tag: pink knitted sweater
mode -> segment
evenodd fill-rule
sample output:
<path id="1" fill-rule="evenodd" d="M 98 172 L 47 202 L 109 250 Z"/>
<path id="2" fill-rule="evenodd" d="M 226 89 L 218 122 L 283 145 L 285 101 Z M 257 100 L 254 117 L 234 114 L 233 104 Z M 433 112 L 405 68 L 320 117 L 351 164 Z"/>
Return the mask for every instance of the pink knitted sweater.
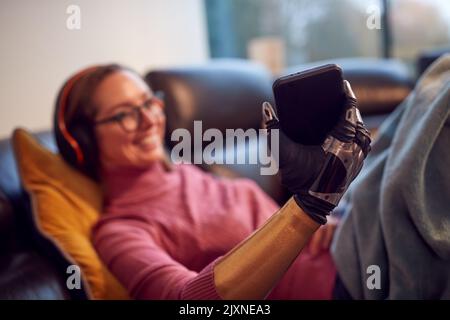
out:
<path id="1" fill-rule="evenodd" d="M 214 284 L 213 266 L 216 261 L 266 221 L 279 207 L 252 181 L 245 179 L 231 180 L 217 177 L 204 172 L 192 165 L 175 165 L 173 171 L 167 172 L 161 163 L 156 163 L 147 169 L 130 169 L 107 172 L 104 176 L 104 213 L 93 230 L 93 242 L 101 258 L 111 271 L 128 290 L 132 297 L 138 299 L 220 299 Z M 268 297 L 272 299 L 330 299 L 335 273 L 334 266 L 327 251 L 313 259 L 305 249 L 296 260 Z"/>

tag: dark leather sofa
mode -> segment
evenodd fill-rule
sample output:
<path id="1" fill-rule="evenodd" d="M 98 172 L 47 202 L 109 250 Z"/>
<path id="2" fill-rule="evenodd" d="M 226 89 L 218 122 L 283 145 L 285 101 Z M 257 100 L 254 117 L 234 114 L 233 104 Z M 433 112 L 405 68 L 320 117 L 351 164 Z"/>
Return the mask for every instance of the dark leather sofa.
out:
<path id="1" fill-rule="evenodd" d="M 259 128 L 261 123 L 260 104 L 265 100 L 272 101 L 271 85 L 273 78 L 262 68 L 244 61 L 220 61 L 201 66 L 150 71 L 145 78 L 154 90 L 163 90 L 165 95 L 167 118 L 167 138 L 172 129 L 182 127 L 192 131 L 192 120 L 203 119 L 203 130 L 214 127 L 223 131 L 227 128 Z M 65 261 L 52 245 L 39 237 L 34 230 L 31 218 L 29 200 L 22 188 L 18 176 L 10 138 L 0 140 L 0 299 L 83 299 L 87 297 L 82 293 L 66 290 Z M 358 60 L 352 59 L 336 61 L 345 69 L 345 77 L 350 81 L 359 100 L 360 108 L 369 128 L 375 130 L 379 124 L 410 92 L 413 82 L 405 66 L 398 62 L 379 60 Z M 203 168 L 218 174 L 232 176 L 245 176 L 253 179 L 276 200 L 281 203 L 289 196 L 281 186 L 277 176 L 260 176 L 258 165 L 212 165 Z M 52 150 L 57 151 L 51 131 L 35 133 L 43 144 Z M 309 66 L 304 64 L 288 71 L 296 71 Z M 167 139 L 167 145 L 169 149 L 174 143 Z M 245 150 L 244 146 L 236 146 L 241 150 Z"/>

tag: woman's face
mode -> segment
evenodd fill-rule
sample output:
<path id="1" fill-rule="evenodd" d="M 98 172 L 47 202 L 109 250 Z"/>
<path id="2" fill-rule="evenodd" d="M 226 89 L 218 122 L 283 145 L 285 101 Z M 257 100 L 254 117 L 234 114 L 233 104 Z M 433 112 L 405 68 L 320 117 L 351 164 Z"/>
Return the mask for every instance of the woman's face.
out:
<path id="1" fill-rule="evenodd" d="M 125 130 L 122 123 L 114 121 L 96 125 L 95 132 L 99 148 L 100 166 L 105 170 L 121 167 L 145 167 L 155 161 L 160 160 L 164 157 L 163 141 L 165 129 L 165 117 L 162 105 L 153 103 L 149 109 L 140 108 L 140 115 L 141 121 L 139 126 L 132 130 Z M 153 97 L 153 93 L 142 79 L 134 73 L 127 71 L 117 71 L 105 78 L 98 86 L 93 97 L 93 101 L 97 108 L 96 121 L 107 119 L 113 116 L 129 114 L 138 106 L 142 106 Z"/>

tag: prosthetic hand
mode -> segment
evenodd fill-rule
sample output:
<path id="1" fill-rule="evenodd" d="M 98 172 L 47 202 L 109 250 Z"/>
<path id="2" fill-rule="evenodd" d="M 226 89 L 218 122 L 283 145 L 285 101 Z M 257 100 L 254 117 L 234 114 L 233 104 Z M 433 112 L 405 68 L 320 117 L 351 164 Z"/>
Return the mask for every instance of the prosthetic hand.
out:
<path id="1" fill-rule="evenodd" d="M 224 299 L 260 299 L 266 297 L 308 242 L 316 230 L 326 221 L 326 217 L 337 204 L 345 191 L 361 169 L 363 161 L 370 149 L 370 137 L 362 122 L 356 106 L 356 99 L 351 90 L 350 86 L 346 81 L 345 85 L 347 97 L 345 112 L 342 118 L 321 146 L 305 146 L 294 142 L 279 131 L 279 149 L 280 153 L 278 161 L 283 183 L 294 193 L 293 197 L 263 225 L 214 264 L 214 280 L 217 292 Z M 267 103 L 263 103 L 263 112 L 269 131 L 280 128 L 274 109 Z"/>
<path id="2" fill-rule="evenodd" d="M 315 221 L 321 224 L 325 224 L 327 215 L 336 207 L 344 193 L 361 169 L 365 158 L 370 150 L 370 134 L 364 126 L 357 105 L 357 101 L 347 80 L 343 82 L 346 93 L 346 103 L 344 112 L 336 125 L 326 138 L 322 145 L 308 146 L 296 143 L 289 138 L 280 130 L 279 135 L 279 159 L 277 159 L 281 175 L 282 182 L 294 195 L 295 202 Z M 274 108 L 266 101 L 263 105 L 263 113 L 269 133 L 274 129 L 281 129 Z"/>

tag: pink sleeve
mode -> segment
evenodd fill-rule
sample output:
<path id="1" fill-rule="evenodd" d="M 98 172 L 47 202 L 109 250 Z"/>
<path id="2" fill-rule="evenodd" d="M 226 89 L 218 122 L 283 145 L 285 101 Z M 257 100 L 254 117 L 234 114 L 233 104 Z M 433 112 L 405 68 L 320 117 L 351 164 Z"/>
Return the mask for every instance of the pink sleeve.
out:
<path id="1" fill-rule="evenodd" d="M 213 271 L 214 261 L 198 273 L 190 270 L 176 261 L 167 253 L 159 247 L 155 243 L 148 233 L 137 225 L 127 224 L 122 221 L 114 222 L 109 221 L 109 223 L 97 226 L 94 230 L 93 239 L 96 249 L 102 260 L 116 277 L 127 289 L 133 299 L 181 299 L 194 300 L 221 299 L 215 288 Z"/>

